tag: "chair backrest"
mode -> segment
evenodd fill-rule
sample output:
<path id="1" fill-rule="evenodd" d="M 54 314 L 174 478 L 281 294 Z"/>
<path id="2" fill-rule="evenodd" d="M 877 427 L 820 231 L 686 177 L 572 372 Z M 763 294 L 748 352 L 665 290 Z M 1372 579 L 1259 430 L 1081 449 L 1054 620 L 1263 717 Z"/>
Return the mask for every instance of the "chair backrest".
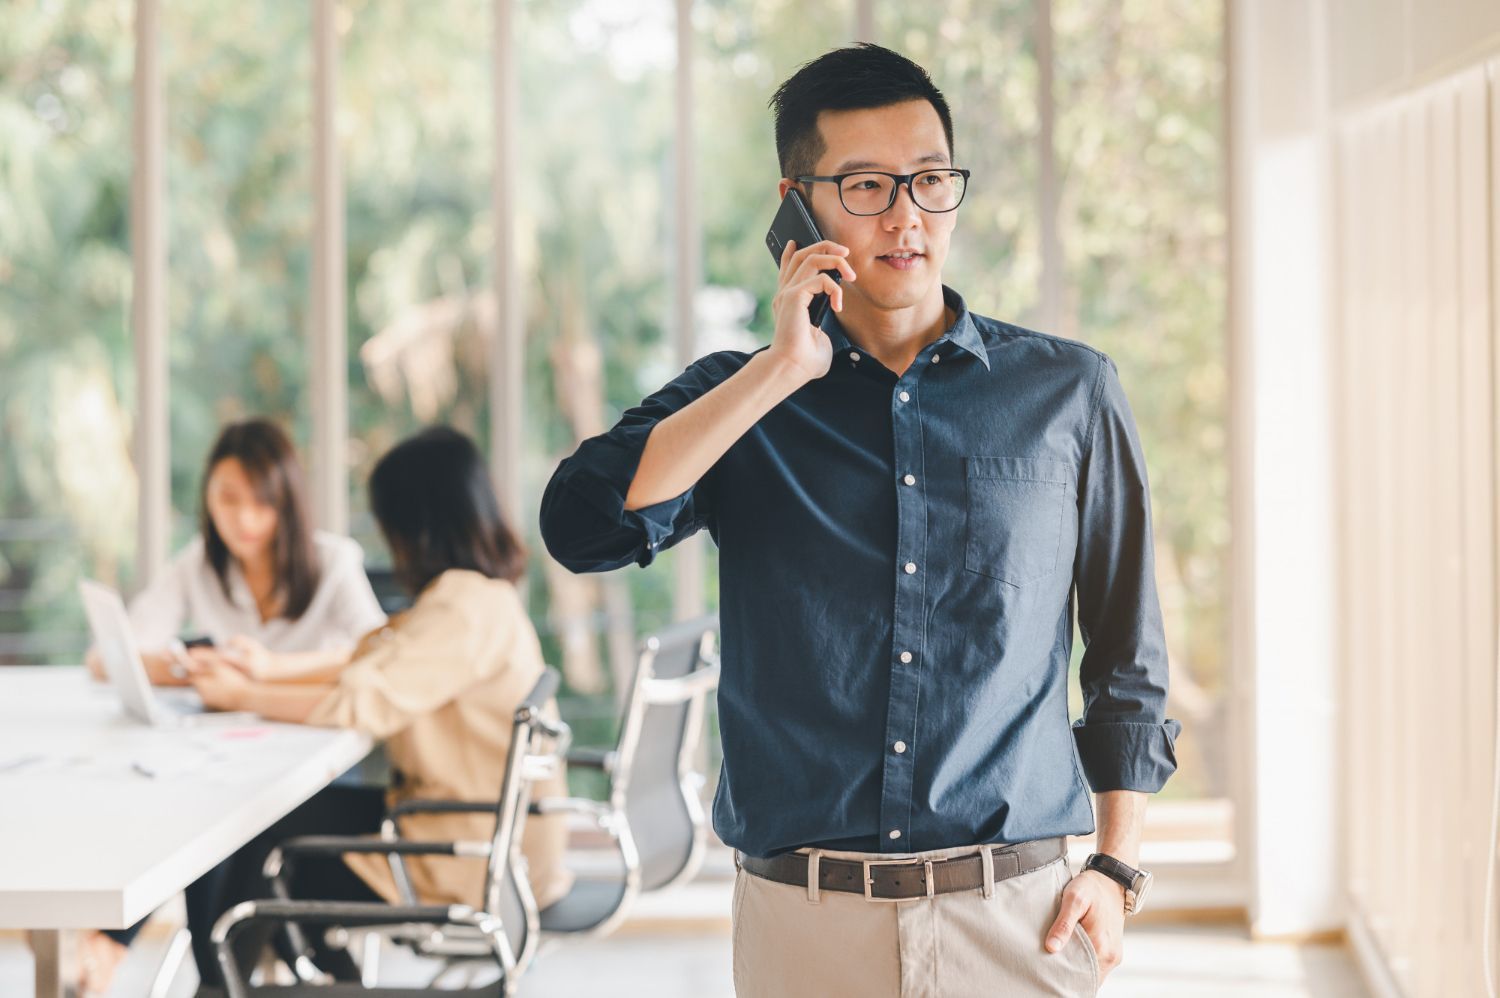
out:
<path id="1" fill-rule="evenodd" d="M 388 616 L 410 608 L 414 601 L 412 596 L 397 579 L 393 570 L 386 568 L 372 568 L 367 566 L 365 572 L 372 589 L 381 608 Z"/>
<path id="2" fill-rule="evenodd" d="M 566 752 L 571 735 L 567 725 L 547 718 L 542 711 L 556 694 L 560 680 L 558 672 L 549 666 L 514 713 L 511 746 L 504 773 L 484 887 L 485 910 L 501 918 L 516 962 L 516 975 L 527 967 L 539 943 L 539 913 L 526 876 L 518 873 L 518 865 L 524 862 L 519 854 L 532 783 L 556 772 Z"/>
<path id="3" fill-rule="evenodd" d="M 706 616 L 670 626 L 642 640 L 636 671 L 627 699 L 612 777 L 612 806 L 625 813 L 640 862 L 640 890 L 656 890 L 693 876 L 703 857 L 706 822 L 698 796 L 704 776 L 697 758 L 707 695 L 717 687 L 717 616 Z"/>

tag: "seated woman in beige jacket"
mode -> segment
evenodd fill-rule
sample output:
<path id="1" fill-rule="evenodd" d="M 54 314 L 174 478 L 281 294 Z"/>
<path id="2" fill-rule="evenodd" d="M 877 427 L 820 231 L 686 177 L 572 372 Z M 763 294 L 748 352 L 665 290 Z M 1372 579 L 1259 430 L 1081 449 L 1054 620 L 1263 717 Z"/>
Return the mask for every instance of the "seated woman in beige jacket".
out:
<path id="1" fill-rule="evenodd" d="M 337 785 L 323 791 L 228 860 L 228 869 L 213 872 L 189 892 L 189 917 L 201 977 L 211 985 L 221 980 L 207 943 L 207 932 L 218 915 L 245 898 L 270 895 L 259 868 L 270 849 L 291 835 L 375 833 L 388 805 L 405 798 L 497 800 L 516 707 L 544 670 L 540 646 L 513 582 L 521 576 L 524 550 L 502 518 L 483 460 L 471 440 L 449 428 L 433 428 L 406 439 L 382 458 L 370 478 L 371 507 L 393 555 L 396 574 L 417 596 L 414 605 L 362 639 L 346 663 L 280 682 L 277 656 L 259 651 L 233 663 L 208 651 L 195 651 L 194 684 L 207 704 L 224 709 L 253 711 L 271 720 L 355 728 L 383 741 L 397 778 L 389 791 Z M 384 857 L 348 856 L 343 863 L 299 863 L 291 887 L 293 896 L 330 899 L 397 899 Z M 435 856 L 410 858 L 413 885 L 424 904 L 480 903 L 485 861 Z M 560 817 L 529 819 L 522 842 L 538 904 L 544 908 L 568 892 L 571 878 L 561 863 L 566 833 Z M 428 815 L 402 822 L 412 838 L 451 840 L 489 839 L 494 820 L 484 815 Z M 335 976 L 355 976 L 352 962 L 342 953 L 324 951 L 318 961 Z M 533 791 L 540 797 L 566 793 L 562 774 Z"/>

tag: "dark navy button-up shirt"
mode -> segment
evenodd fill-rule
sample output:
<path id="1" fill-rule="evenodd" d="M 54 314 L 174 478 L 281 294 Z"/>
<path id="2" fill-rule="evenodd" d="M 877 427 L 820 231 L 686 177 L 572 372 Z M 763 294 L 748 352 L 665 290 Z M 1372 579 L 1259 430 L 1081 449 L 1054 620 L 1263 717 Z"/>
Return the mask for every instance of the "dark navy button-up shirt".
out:
<path id="1" fill-rule="evenodd" d="M 547 487 L 541 509 L 542 535 L 552 556 L 575 573 L 649 564 L 658 552 L 706 527 L 720 548 L 721 679 L 718 696 L 724 760 L 713 818 L 722 840 L 750 855 L 767 856 L 801 847 L 900 853 L 1093 831 L 1087 789 L 1157 792 L 1175 768 L 1176 721 L 1164 718 L 1168 666 L 1155 583 L 1147 474 L 1132 416 L 1111 359 L 1086 345 L 971 314 L 957 294 L 944 289 L 957 321 L 899 376 L 852 344 L 831 311 L 824 327 L 835 347 L 832 367 L 765 414 L 686 494 L 649 507 L 625 511 L 624 501 L 652 427 L 738 372 L 752 355 L 728 351 L 707 355 L 562 462 Z M 1075 593 L 1085 648 L 1081 668 L 1085 715 L 1070 728 L 1066 695 Z"/>

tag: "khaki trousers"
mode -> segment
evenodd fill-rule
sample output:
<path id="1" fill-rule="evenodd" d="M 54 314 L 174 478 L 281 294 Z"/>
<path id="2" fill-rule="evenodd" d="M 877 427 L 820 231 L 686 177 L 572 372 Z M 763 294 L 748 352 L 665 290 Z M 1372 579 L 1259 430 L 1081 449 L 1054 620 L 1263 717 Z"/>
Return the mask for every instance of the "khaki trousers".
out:
<path id="1" fill-rule="evenodd" d="M 738 998 L 937 998 L 1063 996 L 1094 996 L 1100 985 L 1094 948 L 1080 924 L 1065 947 L 1053 955 L 1044 950 L 1044 936 L 1059 912 L 1061 893 L 1072 875 L 1065 860 L 1059 859 L 1044 866 L 995 883 L 990 899 L 978 890 L 898 902 L 873 901 L 854 894 L 824 890 L 812 901 L 808 889 L 772 882 L 738 870 L 733 901 L 733 977 Z M 909 854 L 914 859 L 940 859 L 975 852 L 974 846 Z M 823 857 L 892 860 L 896 855 L 826 852 Z"/>

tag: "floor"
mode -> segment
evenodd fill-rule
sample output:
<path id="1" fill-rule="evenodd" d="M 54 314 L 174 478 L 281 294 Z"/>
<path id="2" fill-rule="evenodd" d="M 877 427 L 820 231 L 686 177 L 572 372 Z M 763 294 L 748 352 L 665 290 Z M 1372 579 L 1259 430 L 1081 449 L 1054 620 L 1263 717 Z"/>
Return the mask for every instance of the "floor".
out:
<path id="1" fill-rule="evenodd" d="M 1251 943 L 1241 928 L 1228 925 L 1185 925 L 1146 925 L 1128 931 L 1125 963 L 1110 976 L 1100 993 L 1105 998 L 1363 998 L 1367 995 L 1349 952 L 1341 946 Z M 732 998 L 729 937 L 720 922 L 658 918 L 649 910 L 610 939 L 565 942 L 543 952 L 523 983 L 522 996 L 588 996 L 608 994 L 614 998 Z M 165 941 L 158 932 L 136 944 L 108 998 L 143 998 Z M 31 954 L 14 934 L 0 935 L 0 996 L 24 998 L 31 993 Z M 171 998 L 191 998 L 196 976 L 189 967 L 179 974 L 170 991 Z M 703 905 L 708 894 L 718 894 L 717 887 L 676 904 L 657 907 L 677 915 Z M 405 977 L 416 968 L 391 960 L 386 965 L 393 977 Z"/>

